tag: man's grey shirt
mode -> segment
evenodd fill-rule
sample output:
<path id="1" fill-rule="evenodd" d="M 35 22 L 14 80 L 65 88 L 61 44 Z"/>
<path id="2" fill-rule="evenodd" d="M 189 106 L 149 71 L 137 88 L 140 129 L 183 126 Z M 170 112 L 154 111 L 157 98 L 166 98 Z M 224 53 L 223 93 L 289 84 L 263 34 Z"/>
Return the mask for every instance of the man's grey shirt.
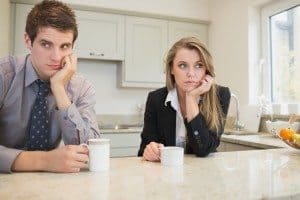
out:
<path id="1" fill-rule="evenodd" d="M 30 117 L 31 109 L 35 101 L 37 88 L 33 81 L 39 78 L 32 65 L 30 55 L 18 57 L 10 56 L 0 59 L 0 172 L 11 172 L 11 166 L 18 154 L 25 150 L 25 142 L 27 134 L 27 129 L 30 122 Z M 51 92 L 47 98 L 50 117 L 50 146 L 57 147 L 62 139 L 65 144 L 76 144 L 85 143 L 90 138 L 100 137 L 94 106 L 96 105 L 95 90 L 89 82 L 80 75 L 76 73 L 65 87 L 68 96 L 72 103 L 69 107 L 63 110 L 57 110 L 56 103 L 53 95 Z"/>

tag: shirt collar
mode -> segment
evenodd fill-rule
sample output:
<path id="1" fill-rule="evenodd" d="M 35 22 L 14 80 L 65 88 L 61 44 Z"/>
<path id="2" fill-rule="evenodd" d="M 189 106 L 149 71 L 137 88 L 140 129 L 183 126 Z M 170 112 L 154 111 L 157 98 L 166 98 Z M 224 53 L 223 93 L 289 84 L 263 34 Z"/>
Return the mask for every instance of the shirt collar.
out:
<path id="1" fill-rule="evenodd" d="M 180 113 L 180 108 L 178 99 L 178 95 L 177 92 L 176 87 L 174 88 L 168 92 L 165 102 L 165 105 L 166 107 L 169 101 L 171 105 L 177 112 L 179 111 Z"/>
<path id="2" fill-rule="evenodd" d="M 25 87 L 26 87 L 30 85 L 36 80 L 38 79 L 38 76 L 32 64 L 31 57 L 30 55 L 27 55 L 25 66 Z"/>
<path id="3" fill-rule="evenodd" d="M 179 104 L 177 91 L 175 86 L 173 89 L 168 92 L 166 99 L 164 104 L 165 104 L 166 107 L 167 105 L 167 104 L 169 101 L 171 105 L 177 112 L 179 109 Z M 199 96 L 198 99 L 198 104 L 200 104 L 204 100 L 202 96 Z"/>

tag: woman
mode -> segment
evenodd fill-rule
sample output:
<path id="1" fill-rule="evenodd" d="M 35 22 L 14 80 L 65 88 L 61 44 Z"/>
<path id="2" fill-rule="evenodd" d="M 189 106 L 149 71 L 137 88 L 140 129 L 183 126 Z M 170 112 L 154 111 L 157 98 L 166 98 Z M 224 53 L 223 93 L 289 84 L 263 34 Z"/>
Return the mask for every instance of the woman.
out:
<path id="1" fill-rule="evenodd" d="M 149 93 L 147 100 L 144 121 L 144 127 L 141 136 L 142 139 L 138 155 L 149 161 L 160 161 L 160 147 L 167 146 L 180 146 L 184 147 L 186 153 L 192 153 L 202 157 L 207 156 L 210 152 L 214 152 L 219 145 L 220 141 L 220 137 L 224 129 L 224 121 L 227 114 L 230 101 L 230 92 L 228 88 L 216 85 L 214 81 L 215 74 L 211 56 L 203 44 L 197 38 L 189 37 L 180 40 L 174 44 L 168 53 L 166 63 L 166 87 L 157 90 Z"/>

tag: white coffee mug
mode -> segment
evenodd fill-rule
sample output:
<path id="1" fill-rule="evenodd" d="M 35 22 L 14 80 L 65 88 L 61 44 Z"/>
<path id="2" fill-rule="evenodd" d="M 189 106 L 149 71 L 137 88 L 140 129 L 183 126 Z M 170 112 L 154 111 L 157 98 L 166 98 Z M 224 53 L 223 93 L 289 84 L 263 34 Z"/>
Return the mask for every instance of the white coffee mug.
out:
<path id="1" fill-rule="evenodd" d="M 160 148 L 160 157 L 162 165 L 167 166 L 179 166 L 183 165 L 184 154 L 184 150 L 182 147 L 166 146 L 168 147 L 164 147 Z"/>
<path id="2" fill-rule="evenodd" d="M 101 171 L 105 171 L 109 169 L 110 148 L 110 140 L 108 139 L 96 138 L 98 139 L 89 139 L 88 141 L 88 145 L 85 144 L 89 150 L 89 170 L 94 172 Z"/>

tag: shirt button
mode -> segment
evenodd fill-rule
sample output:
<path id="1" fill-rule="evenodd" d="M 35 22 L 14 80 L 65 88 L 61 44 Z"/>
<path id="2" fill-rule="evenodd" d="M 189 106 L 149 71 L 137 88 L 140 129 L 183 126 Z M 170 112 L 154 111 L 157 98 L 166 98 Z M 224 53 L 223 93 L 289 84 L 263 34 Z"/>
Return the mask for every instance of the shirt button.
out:
<path id="1" fill-rule="evenodd" d="M 198 130 L 194 131 L 194 135 L 196 135 L 196 136 L 200 133 L 197 131 Z"/>

